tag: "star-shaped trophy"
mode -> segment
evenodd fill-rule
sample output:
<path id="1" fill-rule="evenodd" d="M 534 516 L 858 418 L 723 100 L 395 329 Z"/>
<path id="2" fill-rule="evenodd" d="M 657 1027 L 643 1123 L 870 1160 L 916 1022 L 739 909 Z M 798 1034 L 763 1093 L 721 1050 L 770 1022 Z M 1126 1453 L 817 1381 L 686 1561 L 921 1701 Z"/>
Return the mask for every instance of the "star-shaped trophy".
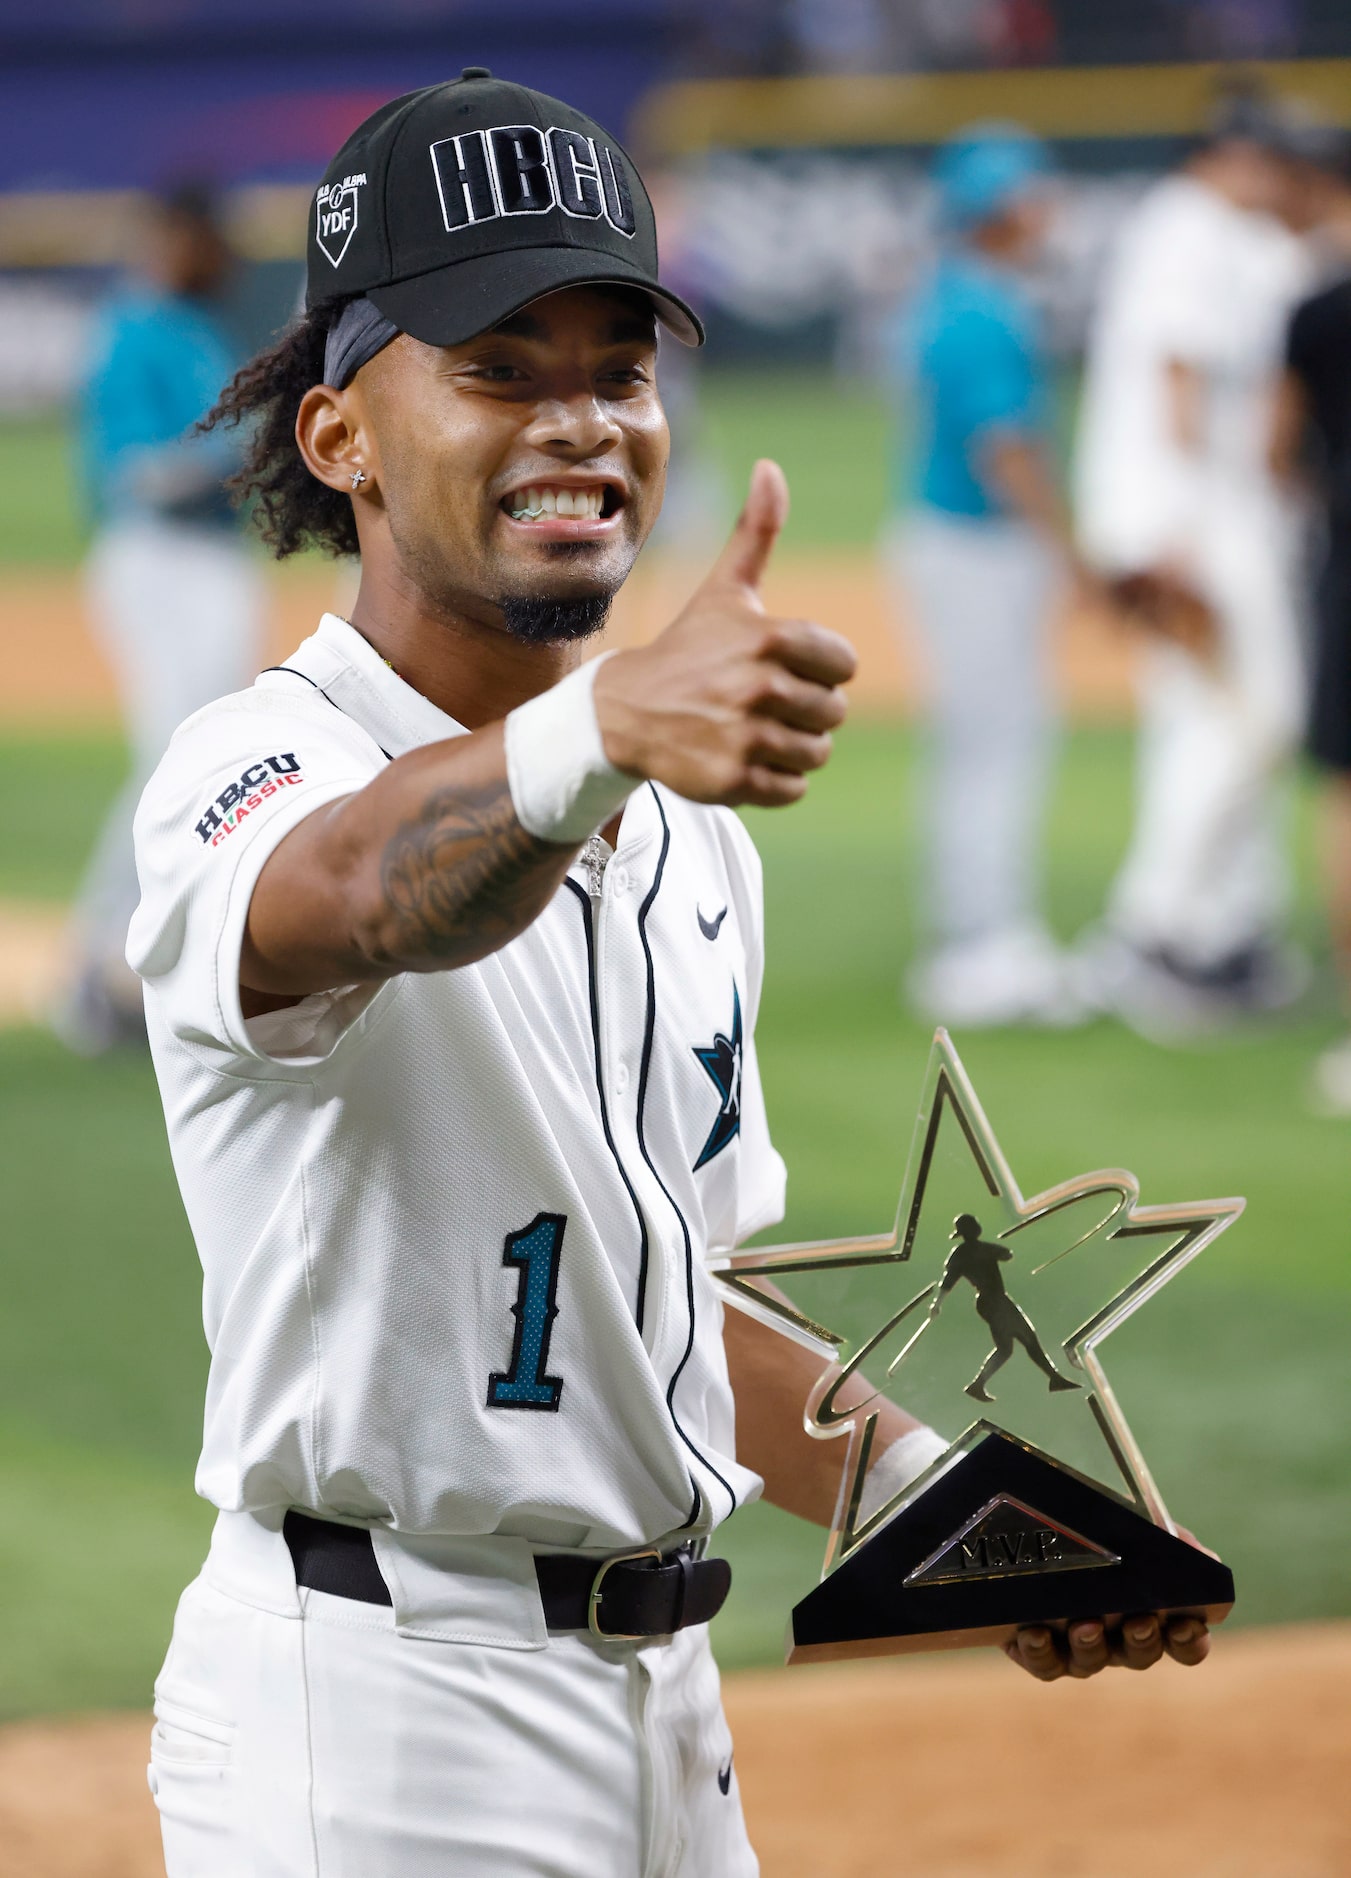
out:
<path id="1" fill-rule="evenodd" d="M 821 1583 L 792 1611 L 787 1660 L 798 1662 L 1005 1641 L 1021 1626 L 1154 1611 L 1222 1619 L 1234 1602 L 1233 1578 L 1225 1565 L 1178 1536 L 1104 1373 L 1098 1346 L 1240 1214 L 1243 1200 L 1140 1207 L 1138 1181 L 1123 1169 L 1094 1172 L 1024 1200 L 946 1032 L 935 1035 L 894 1231 L 877 1237 L 768 1248 L 727 1256 L 712 1267 L 728 1301 L 820 1353 L 824 1369 L 804 1408 L 807 1432 L 842 1444 L 842 1484 Z M 874 1438 L 884 1398 L 933 1427 L 946 1445 L 916 1477 L 888 1492 L 886 1468 L 869 1478 L 882 1446 Z"/>

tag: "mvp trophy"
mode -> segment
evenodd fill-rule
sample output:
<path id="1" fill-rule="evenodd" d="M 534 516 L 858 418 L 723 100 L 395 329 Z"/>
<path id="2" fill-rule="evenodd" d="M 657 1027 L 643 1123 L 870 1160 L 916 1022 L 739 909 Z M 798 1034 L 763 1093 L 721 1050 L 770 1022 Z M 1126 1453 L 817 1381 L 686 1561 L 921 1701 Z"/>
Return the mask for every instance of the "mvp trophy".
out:
<path id="1" fill-rule="evenodd" d="M 842 1442 L 844 1476 L 821 1583 L 793 1610 L 786 1655 L 794 1663 L 1003 1642 L 1028 1623 L 1051 1626 L 1149 1611 L 1221 1620 L 1233 1605 L 1230 1570 L 1178 1536 L 1105 1376 L 1098 1349 L 1107 1337 L 1240 1214 L 1242 1200 L 1141 1207 L 1135 1177 L 1118 1169 L 1086 1175 L 1024 1200 L 947 1035 L 935 1036 L 894 1232 L 884 1237 L 773 1248 L 726 1256 L 713 1267 L 728 1301 L 821 1353 L 824 1373 L 805 1406 L 809 1433 Z M 882 1396 L 932 1425 L 948 1446 L 917 1478 L 879 1505 L 865 1488 Z"/>

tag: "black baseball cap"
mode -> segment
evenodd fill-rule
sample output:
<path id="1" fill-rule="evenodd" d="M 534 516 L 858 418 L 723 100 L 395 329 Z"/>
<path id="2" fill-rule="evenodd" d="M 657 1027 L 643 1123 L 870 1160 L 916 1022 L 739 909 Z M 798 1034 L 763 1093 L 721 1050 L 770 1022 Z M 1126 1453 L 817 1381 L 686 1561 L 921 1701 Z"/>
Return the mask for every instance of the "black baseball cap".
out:
<path id="1" fill-rule="evenodd" d="M 463 343 L 543 295 L 574 284 L 616 285 L 644 292 L 661 322 L 686 344 L 701 344 L 704 330 L 691 308 L 659 283 L 655 220 L 646 190 L 631 157 L 602 127 L 568 105 L 526 87 L 493 78 L 486 68 L 467 67 L 459 79 L 403 95 L 377 110 L 351 135 L 330 164 L 315 197 L 308 238 L 306 307 L 312 310 L 360 295 L 403 332 L 433 346 Z"/>

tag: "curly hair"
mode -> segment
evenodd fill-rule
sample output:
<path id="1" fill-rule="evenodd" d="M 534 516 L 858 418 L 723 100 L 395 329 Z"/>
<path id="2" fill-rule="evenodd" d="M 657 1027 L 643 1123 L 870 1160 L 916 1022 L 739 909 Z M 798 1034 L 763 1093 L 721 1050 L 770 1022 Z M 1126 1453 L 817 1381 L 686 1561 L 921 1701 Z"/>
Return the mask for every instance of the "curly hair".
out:
<path id="1" fill-rule="evenodd" d="M 355 556 L 360 549 L 349 497 L 317 480 L 308 469 L 295 442 L 295 424 L 301 399 L 311 387 L 323 383 L 326 336 L 342 309 L 340 303 L 301 314 L 275 342 L 238 371 L 197 429 L 249 427 L 242 466 L 226 484 L 238 505 L 253 501 L 255 525 L 278 560 L 313 546 L 333 556 Z"/>

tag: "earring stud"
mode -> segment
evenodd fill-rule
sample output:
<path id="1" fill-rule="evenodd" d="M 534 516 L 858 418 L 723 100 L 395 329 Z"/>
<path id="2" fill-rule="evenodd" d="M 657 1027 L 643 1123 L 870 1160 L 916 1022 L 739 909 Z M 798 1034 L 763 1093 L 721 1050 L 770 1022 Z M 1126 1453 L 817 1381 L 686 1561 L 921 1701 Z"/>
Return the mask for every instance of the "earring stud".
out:
<path id="1" fill-rule="evenodd" d="M 366 476 L 364 471 L 358 469 L 351 474 L 350 481 L 351 488 L 354 490 L 366 481 Z"/>

